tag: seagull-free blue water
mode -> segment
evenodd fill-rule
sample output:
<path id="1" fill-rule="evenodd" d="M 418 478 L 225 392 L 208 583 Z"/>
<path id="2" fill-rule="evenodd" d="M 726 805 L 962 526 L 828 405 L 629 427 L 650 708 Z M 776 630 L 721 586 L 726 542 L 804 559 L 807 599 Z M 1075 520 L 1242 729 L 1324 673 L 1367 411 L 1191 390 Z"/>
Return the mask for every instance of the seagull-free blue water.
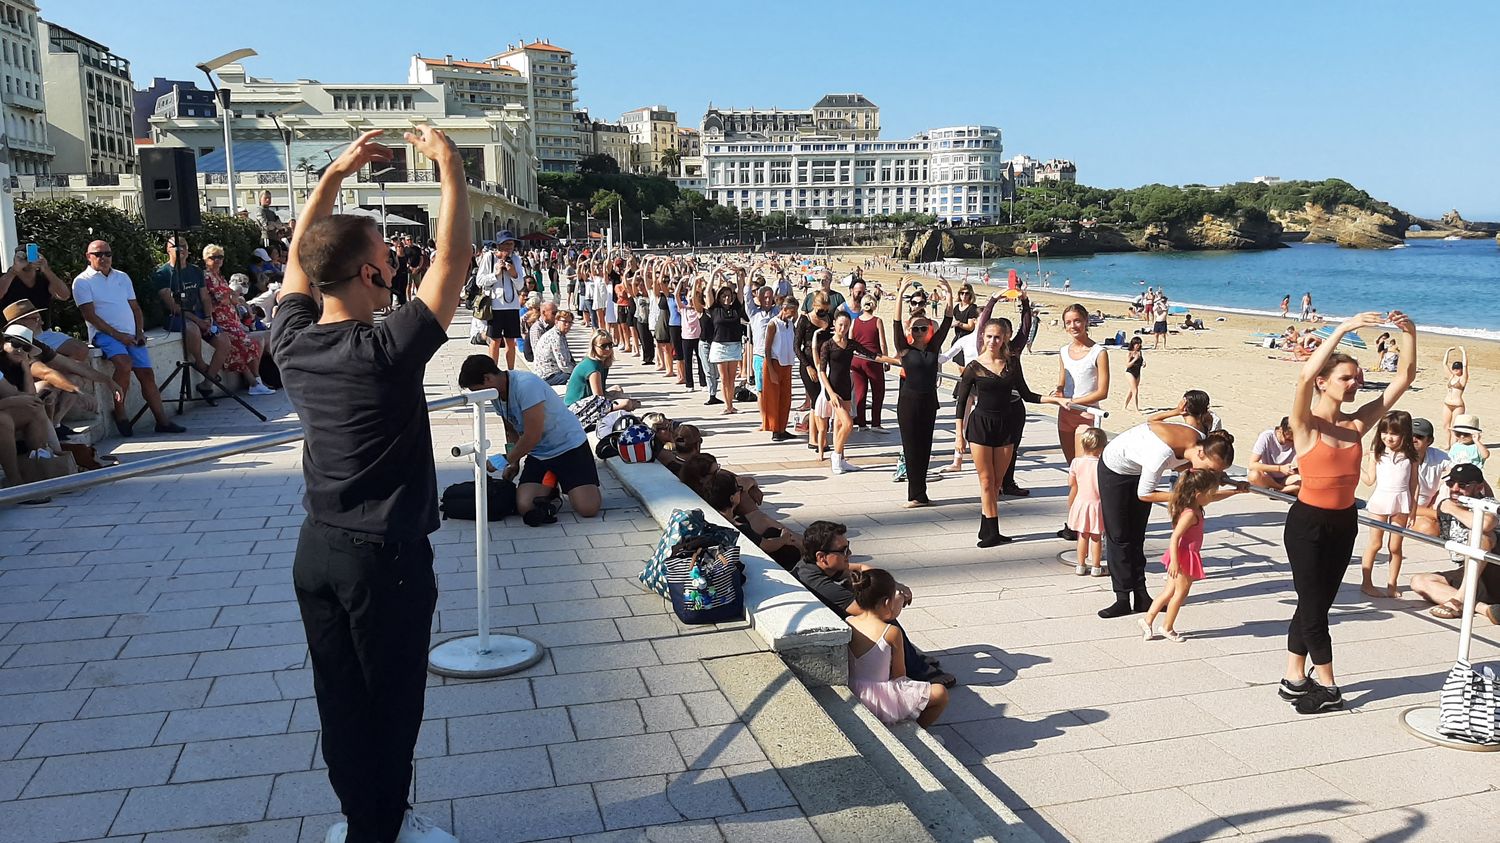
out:
<path id="1" fill-rule="evenodd" d="M 1149 286 L 1164 288 L 1174 305 L 1209 307 L 1249 313 L 1278 315 L 1281 298 L 1290 294 L 1292 314 L 1297 314 L 1303 293 L 1311 292 L 1314 307 L 1328 318 L 1365 310 L 1403 310 L 1425 330 L 1500 339 L 1500 244 L 1488 239 L 1459 241 L 1411 240 L 1405 246 L 1384 250 L 1354 250 L 1319 244 L 1294 244 L 1289 248 L 1259 252 L 1137 253 L 1042 259 L 1042 269 L 1055 293 L 1067 279 L 1080 298 L 1132 299 Z M 1003 279 L 1006 268 L 1014 268 L 1034 284 L 1036 259 L 1006 258 L 991 265 L 991 277 Z"/>

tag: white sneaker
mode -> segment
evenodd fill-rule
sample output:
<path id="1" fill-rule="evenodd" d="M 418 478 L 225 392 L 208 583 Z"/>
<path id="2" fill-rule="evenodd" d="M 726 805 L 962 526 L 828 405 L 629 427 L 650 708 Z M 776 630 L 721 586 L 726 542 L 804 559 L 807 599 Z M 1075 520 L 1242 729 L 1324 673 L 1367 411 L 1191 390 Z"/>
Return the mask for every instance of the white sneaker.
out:
<path id="1" fill-rule="evenodd" d="M 276 390 L 267 386 L 261 382 L 257 382 L 248 389 L 248 394 L 259 396 L 271 395 L 276 394 Z"/>
<path id="2" fill-rule="evenodd" d="M 844 468 L 839 458 L 836 455 L 830 462 L 830 469 L 832 474 L 839 475 L 844 473 Z"/>
<path id="3" fill-rule="evenodd" d="M 854 472 L 861 470 L 860 467 L 851 463 L 839 454 L 835 454 L 833 462 L 841 469 L 841 473 Z"/>
<path id="4" fill-rule="evenodd" d="M 348 827 L 347 822 L 341 821 L 329 827 L 326 833 L 324 843 L 345 843 L 347 835 Z"/>
<path id="5" fill-rule="evenodd" d="M 402 824 L 395 843 L 458 843 L 457 838 L 439 827 L 429 818 L 408 809 L 403 818 Z"/>
<path id="6" fill-rule="evenodd" d="M 1080 564 L 1076 566 L 1075 572 L 1077 576 L 1084 576 L 1088 575 L 1089 571 L 1089 567 L 1086 565 Z"/>

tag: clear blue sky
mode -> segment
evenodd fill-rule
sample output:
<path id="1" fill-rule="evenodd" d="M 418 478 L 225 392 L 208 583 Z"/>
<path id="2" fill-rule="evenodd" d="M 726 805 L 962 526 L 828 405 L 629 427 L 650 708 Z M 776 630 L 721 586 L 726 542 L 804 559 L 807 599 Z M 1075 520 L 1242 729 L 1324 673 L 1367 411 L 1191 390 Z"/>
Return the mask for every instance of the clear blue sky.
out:
<path id="1" fill-rule="evenodd" d="M 1411 212 L 1432 215 L 1456 206 L 1468 219 L 1500 219 L 1500 105 L 1495 92 L 1500 76 L 1500 3 L 1268 2 L 1248 4 L 1078 2 L 1065 4 L 990 2 L 716 2 L 504 3 L 445 0 L 441 3 L 164 0 L 142 5 L 91 0 L 41 0 L 42 15 L 104 42 L 131 61 L 138 86 L 157 76 L 193 79 L 195 62 L 247 45 L 260 51 L 246 66 L 253 75 L 349 82 L 403 81 L 412 52 L 479 59 L 502 50 L 508 42 L 543 37 L 572 50 L 578 65 L 579 104 L 610 120 L 626 109 L 659 102 L 678 112 L 681 123 L 697 126 L 706 105 L 807 107 L 825 92 L 861 91 L 881 107 L 885 134 L 895 137 L 942 125 L 980 123 L 1002 127 L 1006 152 L 1074 159 L 1084 183 L 1110 187 L 1150 183 L 1219 183 L 1268 174 L 1291 178 L 1342 177 Z"/>

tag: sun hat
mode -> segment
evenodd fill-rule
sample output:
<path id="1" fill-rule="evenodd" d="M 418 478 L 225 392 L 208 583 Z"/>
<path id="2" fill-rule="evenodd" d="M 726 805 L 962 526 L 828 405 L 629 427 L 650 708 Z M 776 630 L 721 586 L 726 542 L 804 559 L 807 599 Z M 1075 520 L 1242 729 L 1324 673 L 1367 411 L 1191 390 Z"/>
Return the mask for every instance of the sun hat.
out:
<path id="1" fill-rule="evenodd" d="M 1480 435 L 1482 431 L 1480 427 L 1480 417 L 1476 414 L 1459 414 L 1454 417 L 1453 421 L 1452 428 L 1455 433 L 1464 433 L 1472 435 Z"/>
<path id="2" fill-rule="evenodd" d="M 519 239 L 512 234 L 509 230 L 502 230 L 496 235 L 494 243 L 498 246 L 509 241 L 514 241 L 519 243 Z"/>
<path id="3" fill-rule="evenodd" d="M 1413 435 L 1418 437 L 1427 438 L 1434 438 L 1434 427 L 1431 421 L 1424 418 L 1414 418 L 1411 424 Z"/>
<path id="4" fill-rule="evenodd" d="M 24 299 L 15 302 L 5 307 L 3 311 L 4 323 L 9 324 L 32 314 L 40 312 L 34 303 L 29 300 Z"/>

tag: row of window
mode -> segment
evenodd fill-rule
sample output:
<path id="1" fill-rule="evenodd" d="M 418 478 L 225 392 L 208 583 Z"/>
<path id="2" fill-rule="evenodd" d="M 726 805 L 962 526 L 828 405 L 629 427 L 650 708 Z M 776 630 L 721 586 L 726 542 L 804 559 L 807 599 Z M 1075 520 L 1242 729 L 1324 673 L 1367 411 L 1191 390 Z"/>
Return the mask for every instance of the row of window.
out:
<path id="1" fill-rule="evenodd" d="M 31 81 L 13 77 L 7 74 L 5 78 L 5 93 L 21 95 L 35 99 L 40 99 L 42 94 L 42 86 L 40 82 L 35 83 Z"/>
<path id="2" fill-rule="evenodd" d="M 38 52 L 34 47 L 28 47 L 18 42 L 13 42 L 9 39 L 3 39 L 3 47 L 0 47 L 5 63 L 22 67 L 28 71 L 40 73 L 41 69 Z"/>
<path id="3" fill-rule="evenodd" d="M 409 94 L 351 94 L 345 95 L 333 94 L 333 110 L 337 111 L 344 110 L 375 111 L 392 110 L 414 110 L 413 96 Z"/>

